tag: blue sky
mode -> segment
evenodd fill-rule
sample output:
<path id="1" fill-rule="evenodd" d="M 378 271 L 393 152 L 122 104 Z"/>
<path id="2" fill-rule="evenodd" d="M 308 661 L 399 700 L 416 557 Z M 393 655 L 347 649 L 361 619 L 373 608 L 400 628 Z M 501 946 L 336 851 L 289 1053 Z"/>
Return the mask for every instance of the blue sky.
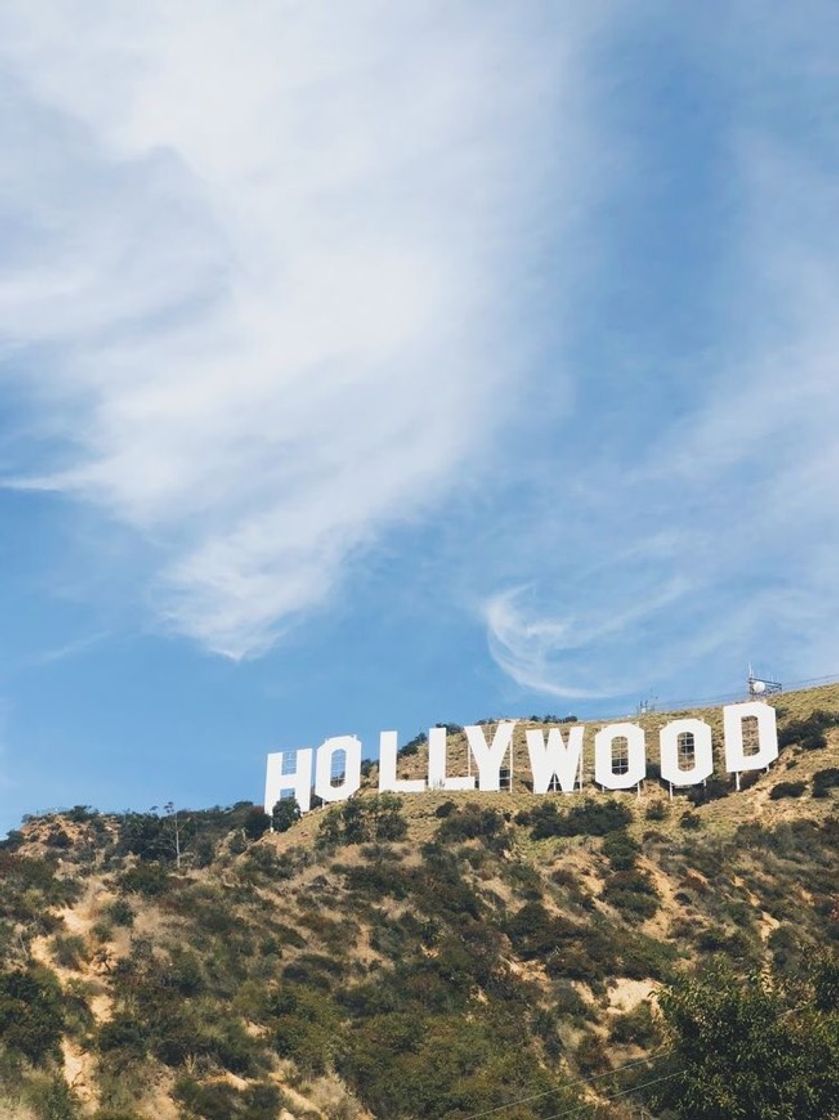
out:
<path id="1" fill-rule="evenodd" d="M 0 14 L 0 604 L 0 828 L 39 808 L 85 802 L 111 809 L 260 799 L 264 753 L 354 731 L 372 748 L 379 729 L 397 727 L 405 739 L 430 723 L 549 711 L 594 715 L 630 711 L 642 696 L 685 698 L 736 692 L 749 662 L 788 681 L 838 673 L 839 187 L 839 11 L 833 3 L 734 4 L 346 3 L 80 5 L 8 3 Z"/>

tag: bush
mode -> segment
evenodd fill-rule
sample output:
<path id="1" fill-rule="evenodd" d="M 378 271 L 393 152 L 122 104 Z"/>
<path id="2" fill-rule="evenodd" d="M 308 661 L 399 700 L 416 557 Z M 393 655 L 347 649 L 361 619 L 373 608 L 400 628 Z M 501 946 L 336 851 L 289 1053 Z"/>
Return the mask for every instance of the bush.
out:
<path id="1" fill-rule="evenodd" d="M 6 1047 L 23 1055 L 34 1063 L 39 1063 L 48 1055 L 57 1053 L 64 1024 L 59 985 L 52 975 L 45 976 L 32 970 L 15 969 L 0 974 L 0 1039 Z"/>
<path id="2" fill-rule="evenodd" d="M 517 823 L 532 824 L 532 839 L 543 839 L 551 837 L 567 837 L 583 835 L 603 836 L 612 831 L 625 828 L 632 820 L 632 813 L 628 807 L 613 799 L 597 801 L 587 797 L 582 804 L 573 806 L 568 812 L 560 813 L 552 801 L 540 803 L 528 814 L 518 814 Z"/>
<path id="3" fill-rule="evenodd" d="M 427 741 L 428 737 L 426 732 L 421 732 L 398 750 L 398 756 L 402 758 L 418 754 L 420 746 L 424 745 Z"/>
<path id="4" fill-rule="evenodd" d="M 60 967 L 71 970 L 77 970 L 89 959 L 84 939 L 77 935 L 56 935 L 53 945 L 53 958 Z"/>
<path id="5" fill-rule="evenodd" d="M 494 838 L 505 831 L 505 824 L 502 814 L 494 809 L 483 807 L 475 803 L 468 803 L 459 811 L 447 815 L 439 827 L 437 833 L 438 842 L 445 843 L 480 838 Z"/>
<path id="6" fill-rule="evenodd" d="M 147 1050 L 147 1030 L 141 1022 L 128 1014 L 118 1014 L 100 1026 L 98 1037 L 98 1049 L 103 1053 L 120 1052 L 123 1056 L 135 1059 L 143 1058 Z"/>
<path id="7" fill-rule="evenodd" d="M 105 915 L 108 921 L 116 926 L 129 928 L 133 926 L 134 918 L 134 912 L 130 904 L 124 899 L 117 899 L 105 908 Z"/>
<path id="8" fill-rule="evenodd" d="M 658 892 L 649 876 L 636 870 L 617 871 L 607 880 L 602 893 L 603 900 L 618 909 L 630 920 L 645 920 L 653 916 L 658 909 Z"/>
<path id="9" fill-rule="evenodd" d="M 652 821 L 663 821 L 669 816 L 670 810 L 669 804 L 663 800 L 659 799 L 652 802 L 647 808 L 645 814 L 646 819 Z"/>
<path id="10" fill-rule="evenodd" d="M 686 794 L 687 800 L 696 806 L 725 797 L 730 794 L 735 787 L 731 776 L 712 775 L 700 785 L 689 787 Z"/>
<path id="11" fill-rule="evenodd" d="M 649 1004 L 643 1001 L 636 1008 L 616 1018 L 610 1032 L 610 1041 L 623 1045 L 634 1045 L 644 1050 L 650 1051 L 658 1042 L 660 1037 L 660 1030 L 654 1018 Z"/>
<path id="12" fill-rule="evenodd" d="M 785 798 L 798 798 L 802 796 L 806 789 L 806 783 L 803 781 L 790 782 L 786 781 L 777 783 L 771 790 L 769 796 L 771 800 L 777 800 Z"/>
<path id="13" fill-rule="evenodd" d="M 839 725 L 839 713 L 830 712 L 822 710 L 816 710 L 806 718 L 792 721 L 778 732 L 778 744 L 781 749 L 795 744 L 806 750 L 820 749 L 827 745 L 826 730 Z"/>
<path id="14" fill-rule="evenodd" d="M 301 817 L 301 809 L 295 797 L 279 799 L 274 806 L 271 817 L 271 823 L 275 832 L 287 832 Z"/>
<path id="15" fill-rule="evenodd" d="M 30 1085 L 28 1093 L 29 1102 L 39 1120 L 76 1120 L 79 1115 L 77 1097 L 60 1074 L 43 1080 L 39 1079 Z"/>
<path id="16" fill-rule="evenodd" d="M 68 821 L 79 824 L 92 822 L 97 820 L 100 815 L 98 811 L 87 805 L 77 805 L 68 810 L 64 815 Z"/>
<path id="17" fill-rule="evenodd" d="M 63 828 L 57 827 L 48 832 L 45 841 L 46 846 L 62 850 L 66 850 L 72 847 L 72 840 L 69 834 Z"/>
<path id="18" fill-rule="evenodd" d="M 679 821 L 679 827 L 685 830 L 692 831 L 700 829 L 702 825 L 702 821 L 698 814 L 691 812 L 685 812 L 681 817 Z"/>
<path id="19" fill-rule="evenodd" d="M 375 841 L 393 841 L 403 839 L 407 832 L 407 823 L 402 815 L 402 800 L 391 793 L 386 792 L 375 796 L 354 797 L 345 803 L 330 810 L 321 823 L 318 834 L 318 842 L 322 844 L 360 844 Z"/>
<path id="20" fill-rule="evenodd" d="M 138 894 L 148 897 L 157 897 L 165 893 L 170 885 L 170 877 L 166 870 L 158 864 L 148 863 L 140 863 L 135 867 L 128 870 L 121 875 L 119 881 L 120 889 L 125 892 Z"/>
<path id="21" fill-rule="evenodd" d="M 839 787 L 839 768 L 833 767 L 817 771 L 813 776 L 813 798 L 822 799 L 828 797 L 831 789 Z"/>
<path id="22" fill-rule="evenodd" d="M 603 842 L 603 852 L 607 857 L 614 871 L 623 871 L 632 869 L 635 865 L 637 855 L 641 848 L 624 829 L 607 834 Z"/>
<path id="23" fill-rule="evenodd" d="M 255 805 L 247 812 L 242 827 L 245 835 L 250 841 L 255 841 L 261 838 L 268 830 L 271 826 L 271 817 L 266 813 L 262 807 Z"/>
<path id="24" fill-rule="evenodd" d="M 511 918 L 507 921 L 505 930 L 517 954 L 524 960 L 528 960 L 547 956 L 567 934 L 569 927 L 568 923 L 551 915 L 540 902 L 528 902 Z"/>

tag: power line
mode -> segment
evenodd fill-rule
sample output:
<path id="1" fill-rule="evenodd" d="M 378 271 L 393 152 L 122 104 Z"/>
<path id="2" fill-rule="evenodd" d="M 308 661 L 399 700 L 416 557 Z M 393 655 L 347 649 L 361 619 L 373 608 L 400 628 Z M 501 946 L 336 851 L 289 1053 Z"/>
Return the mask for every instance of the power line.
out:
<path id="1" fill-rule="evenodd" d="M 533 1093 L 529 1096 L 520 1096 L 519 1100 L 509 1101 L 504 1104 L 496 1104 L 495 1108 L 487 1109 L 483 1112 L 471 1112 L 461 1120 L 476 1120 L 480 1117 L 489 1117 L 494 1113 L 516 1108 L 520 1104 L 528 1104 L 555 1093 L 560 1093 L 568 1089 L 574 1089 L 576 1085 L 588 1085 L 627 1070 L 633 1070 L 636 1066 L 658 1061 L 675 1053 L 675 1046 L 645 1057 L 636 1058 L 633 1062 L 627 1062 L 603 1073 L 598 1073 L 590 1077 L 578 1077 L 573 1081 L 568 1081 L 554 1089 L 547 1089 L 540 1093 Z M 627 1095 L 679 1076 L 680 1069 L 659 1077 L 653 1077 L 652 1081 L 645 1081 L 614 1093 L 603 1094 L 606 1101 L 616 1101 L 619 1097 Z M 588 1101 L 561 1112 L 555 1112 L 542 1120 L 558 1120 L 562 1117 L 567 1117 L 588 1107 Z M 809 1004 L 799 1004 L 794 1007 L 787 1007 L 777 1018 L 784 1019 L 789 1015 L 795 1015 L 795 1011 L 803 1011 Z"/>
<path id="2" fill-rule="evenodd" d="M 627 1069 L 634 1068 L 668 1056 L 675 1051 L 671 1049 L 640 1059 L 636 1059 L 608 1071 L 589 1077 L 572 1080 L 557 1088 L 543 1091 L 529 1096 L 517 1099 L 481 1112 L 470 1114 L 460 1120 L 477 1120 L 484 1117 L 563 1091 L 568 1088 L 591 1083 L 618 1074 Z"/>
<path id="3" fill-rule="evenodd" d="M 681 1071 L 676 1071 L 606 1096 L 605 1100 L 609 1103 L 622 1097 L 656 1084 L 670 1080 L 679 1075 Z M 580 1112 L 589 1106 L 588 1101 L 544 1118 L 544 1120 L 558 1120 Z"/>

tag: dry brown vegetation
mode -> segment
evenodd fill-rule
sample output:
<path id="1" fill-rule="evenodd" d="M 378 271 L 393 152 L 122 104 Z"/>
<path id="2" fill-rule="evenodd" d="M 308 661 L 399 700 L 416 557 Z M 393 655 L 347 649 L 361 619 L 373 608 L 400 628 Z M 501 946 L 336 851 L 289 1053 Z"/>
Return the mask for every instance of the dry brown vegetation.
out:
<path id="1" fill-rule="evenodd" d="M 569 1084 L 655 1052 L 662 1040 L 656 993 L 674 977 L 723 957 L 741 974 L 768 965 L 794 980 L 823 947 L 839 943 L 836 791 L 814 796 L 819 774 L 839 767 L 839 727 L 825 730 L 825 745 L 788 743 L 776 765 L 740 794 L 720 783 L 713 800 L 694 806 L 648 779 L 639 794 L 602 795 L 589 779 L 583 794 L 536 797 L 526 790 L 525 720 L 517 730 L 514 790 L 495 794 L 431 792 L 402 800 L 399 838 L 355 844 L 326 839 L 327 809 L 313 810 L 286 832 L 249 842 L 242 829 L 249 806 L 184 815 L 186 858 L 178 871 L 167 848 L 166 823 L 79 812 L 30 820 L 0 853 L 0 971 L 8 994 L 0 993 L 0 1113 L 11 1118 L 198 1118 L 228 1120 L 464 1117 L 540 1091 L 544 1097 L 500 1115 L 529 1120 L 575 1106 L 584 1118 L 612 1080 L 581 1088 Z M 781 729 L 821 711 L 839 716 L 839 685 L 776 697 Z M 3 1031 L 3 1001 L 23 976 L 31 985 L 24 1032 Z M 563 817 L 578 806 L 576 835 L 552 834 L 542 818 L 548 803 Z M 721 734 L 719 709 L 651 715 L 641 719 L 653 744 L 659 724 L 677 715 L 700 714 Z M 422 747 L 399 762 L 404 776 L 425 773 Z M 463 763 L 464 736 L 450 735 L 451 771 Z M 801 796 L 772 797 L 773 788 L 803 782 Z M 359 796 L 372 810 L 376 770 Z M 605 1106 L 599 1116 L 620 1120 L 622 1108 Z"/>

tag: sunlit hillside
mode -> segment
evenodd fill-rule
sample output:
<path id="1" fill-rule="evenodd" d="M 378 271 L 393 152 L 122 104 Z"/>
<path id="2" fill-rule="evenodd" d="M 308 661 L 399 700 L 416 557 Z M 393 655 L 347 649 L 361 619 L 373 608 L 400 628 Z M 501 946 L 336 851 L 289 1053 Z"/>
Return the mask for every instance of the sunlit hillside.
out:
<path id="1" fill-rule="evenodd" d="M 513 791 L 378 797 L 374 766 L 360 795 L 344 806 L 316 808 L 283 832 L 267 832 L 265 815 L 251 804 L 166 815 L 103 815 L 83 807 L 26 821 L 0 851 L 0 1116 L 11 1118 L 326 1120 L 494 1117 L 515 1120 L 569 1116 L 605 1120 L 684 1117 L 694 1069 L 679 1032 L 693 996 L 679 981 L 728 968 L 728 983 L 754 993 L 757 973 L 775 976 L 778 1015 L 782 1029 L 825 1040 L 837 1039 L 836 1014 L 823 1005 L 827 982 L 811 972 L 839 946 L 837 783 L 839 779 L 839 685 L 776 696 L 782 747 L 780 759 L 738 793 L 720 765 L 713 781 L 674 796 L 651 775 L 638 793 L 598 793 L 589 774 L 582 793 L 536 796 L 526 790 L 525 720 L 516 728 Z M 826 1117 L 832 1085 L 819 1073 L 822 1096 L 787 1116 Z M 419 741 L 401 755 L 400 775 L 425 773 L 425 745 Z M 448 738 L 452 773 L 466 767 L 464 737 L 454 728 Z M 645 715 L 652 775 L 658 726 L 677 713 Z M 720 734 L 720 710 L 699 713 Z"/>

